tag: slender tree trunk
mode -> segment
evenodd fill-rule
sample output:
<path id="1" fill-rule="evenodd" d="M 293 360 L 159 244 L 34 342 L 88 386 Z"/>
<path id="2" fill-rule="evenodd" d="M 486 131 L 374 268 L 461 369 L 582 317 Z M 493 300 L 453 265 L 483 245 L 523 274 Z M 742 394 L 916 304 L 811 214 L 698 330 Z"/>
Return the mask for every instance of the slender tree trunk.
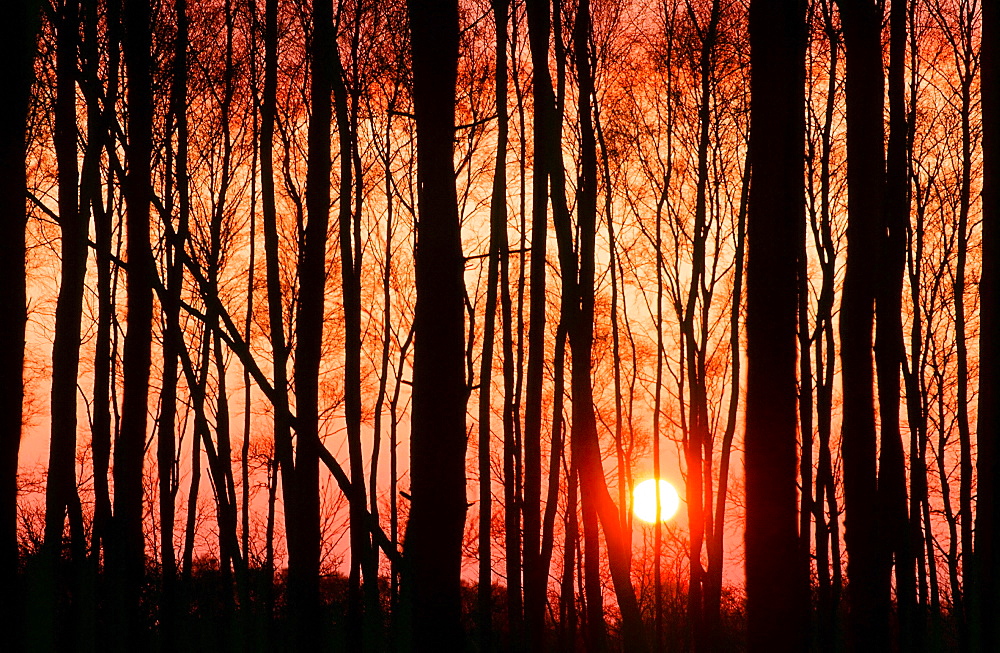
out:
<path id="1" fill-rule="evenodd" d="M 338 225 L 345 339 L 344 352 L 344 400 L 351 478 L 352 496 L 348 497 L 351 508 L 350 531 L 351 558 L 348 591 L 347 650 L 359 651 L 364 648 L 366 631 L 374 635 L 373 629 L 364 626 L 372 616 L 363 604 L 361 581 L 363 568 L 366 589 L 377 587 L 377 579 L 371 559 L 373 553 L 365 516 L 367 502 L 361 440 L 361 349 L 362 345 L 361 322 L 361 250 L 352 246 L 353 223 L 359 221 L 361 216 L 352 214 L 353 156 L 357 137 L 348 103 L 347 81 L 338 48 L 330 47 L 333 65 L 331 80 L 340 152 L 340 185 Z"/>
<path id="2" fill-rule="evenodd" d="M 177 605 L 176 564 L 173 541 L 175 488 L 177 376 L 178 348 L 184 345 L 180 324 L 180 302 L 183 273 L 183 253 L 188 234 L 190 199 L 188 175 L 187 79 L 188 21 L 186 0 L 177 0 L 175 4 L 177 31 L 175 43 L 173 85 L 171 99 L 171 111 L 177 134 L 175 183 L 178 199 L 178 224 L 174 230 L 168 226 L 166 290 L 171 300 L 164 307 L 166 325 L 163 346 L 163 376 L 161 394 L 161 416 L 158 428 L 157 459 L 159 474 L 160 526 L 163 596 L 160 614 L 165 647 L 175 646 Z M 164 217 L 170 221 L 169 211 Z"/>
<path id="3" fill-rule="evenodd" d="M 731 361 L 731 387 L 725 428 L 720 449 L 719 479 L 713 520 L 715 528 L 708 542 L 709 564 L 706 576 L 705 611 L 707 627 L 716 639 L 721 629 L 721 604 L 723 580 L 725 520 L 728 501 L 729 475 L 733 442 L 737 426 L 741 384 L 740 318 L 743 293 L 746 244 L 746 222 L 751 172 L 749 156 L 744 166 L 740 204 L 737 215 L 736 234 L 736 250 L 734 256 L 734 275 L 729 330 L 729 341 Z M 803 547 L 803 555 L 807 555 L 809 548 L 807 540 Z M 805 220 L 799 234 L 804 241 Z M 712 644 L 717 646 L 718 639 Z"/>
<path id="4" fill-rule="evenodd" d="M 688 553 L 690 569 L 688 593 L 688 612 L 693 649 L 703 651 L 710 647 L 709 638 L 715 634 L 706 622 L 706 577 L 702 556 L 707 531 L 711 530 L 711 496 L 712 478 L 705 370 L 705 338 L 708 329 L 704 324 L 699 334 L 696 324 L 699 317 L 704 317 L 711 298 L 706 291 L 706 248 L 709 226 L 708 221 L 709 149 L 711 144 L 713 55 L 717 40 L 721 6 L 719 0 L 713 0 L 708 24 L 699 29 L 701 38 L 698 68 L 699 78 L 697 168 L 694 220 L 692 231 L 691 277 L 680 320 L 682 343 L 686 363 L 684 375 L 691 392 L 687 408 L 688 418 L 684 452 L 687 469 L 686 492 L 690 532 Z M 690 21 L 697 26 L 697 19 L 689 4 Z"/>
<path id="5" fill-rule="evenodd" d="M 464 367 L 464 302 L 463 261 L 453 159 L 459 32 L 459 14 L 456 0 L 408 0 L 413 72 L 413 97 L 417 139 L 418 209 L 416 260 L 417 301 L 414 325 L 413 400 L 411 421 L 411 504 L 404 551 L 412 620 L 410 628 L 414 652 L 464 650 L 460 596 L 461 550 L 467 506 L 465 468 L 466 437 L 465 418 L 468 390 Z"/>
<path id="6" fill-rule="evenodd" d="M 113 192 L 109 190 L 106 205 L 102 205 L 100 196 L 93 197 L 97 274 L 97 323 L 95 331 L 93 419 L 91 438 L 94 478 L 94 513 L 91 537 L 91 556 L 95 565 L 99 564 L 112 514 L 112 508 L 108 478 L 109 474 L 112 436 L 112 358 L 111 354 L 113 313 L 112 272 L 112 204 Z M 101 147 L 109 154 L 117 147 L 113 132 L 115 108 L 119 94 L 120 40 L 120 2 L 113 1 L 107 2 L 105 19 L 108 56 L 106 67 L 106 88 L 100 106 L 101 115 L 93 118 L 103 126 Z M 96 71 L 98 54 L 97 34 L 93 33 L 84 42 L 90 59 L 89 68 Z M 89 0 L 85 6 L 90 16 L 97 16 L 96 0 Z M 116 174 L 109 169 L 107 184 L 110 190 Z M 97 105 L 98 88 L 91 91 L 94 98 L 88 102 Z"/>
<path id="7" fill-rule="evenodd" d="M 278 0 L 265 0 L 264 35 L 264 79 L 261 106 L 261 129 L 260 142 L 262 203 L 261 208 L 265 255 L 265 274 L 267 295 L 268 330 L 272 360 L 274 417 L 273 432 L 275 459 L 273 486 L 276 492 L 279 472 L 284 505 L 297 505 L 296 484 L 290 427 L 287 417 L 289 406 L 287 366 L 289 352 L 286 343 L 284 324 L 284 303 L 281 283 L 279 254 L 280 244 L 277 228 L 277 213 L 275 196 L 273 144 L 276 118 L 278 62 Z M 297 510 L 284 510 L 285 529 L 290 549 L 297 535 Z"/>
<path id="8" fill-rule="evenodd" d="M 487 274 L 487 288 L 479 387 L 479 512 L 479 558 L 478 603 L 480 635 L 480 651 L 487 653 L 492 650 L 492 482 L 490 464 L 491 406 L 495 329 L 499 283 L 499 270 L 502 260 L 507 259 L 507 179 L 506 175 L 508 143 L 507 82 L 507 33 L 509 6 L 507 0 L 495 0 L 492 5 L 495 28 L 495 49 L 496 61 L 494 73 L 495 103 L 498 119 L 497 146 L 490 209 L 490 235 Z M 506 424 L 508 398 L 506 391 L 502 397 L 503 419 Z"/>
<path id="9" fill-rule="evenodd" d="M 591 374 L 594 333 L 594 284 L 597 199 L 597 157 L 593 113 L 595 92 L 590 41 L 592 32 L 589 0 L 582 0 L 578 8 L 574 30 L 574 61 L 578 77 L 581 144 L 581 160 L 577 201 L 578 250 L 573 252 L 568 212 L 562 204 L 562 198 L 555 200 L 564 298 L 563 302 L 573 360 L 571 380 L 572 406 L 571 440 L 574 460 L 579 464 L 584 525 L 585 551 L 589 560 L 595 559 L 599 545 L 597 530 L 598 520 L 604 533 L 612 579 L 621 614 L 625 647 L 631 651 L 647 651 L 638 605 L 629 570 L 629 552 L 617 509 L 611 497 L 605 480 L 597 430 Z M 587 571 L 589 620 L 600 619 L 600 624 L 590 624 L 591 637 L 597 640 L 593 645 L 600 646 L 600 631 L 604 628 L 603 611 L 589 604 L 597 600 L 600 590 L 594 591 L 594 583 L 599 584 L 593 562 L 587 562 Z M 553 189 L 565 188 L 561 167 L 550 159 L 555 174 L 551 177 Z"/>
<path id="10" fill-rule="evenodd" d="M 826 97 L 821 133 L 820 172 L 820 206 L 818 220 L 812 227 L 814 240 L 819 259 L 822 277 L 816 311 L 815 356 L 816 384 L 816 424 L 819 446 L 813 507 L 816 523 L 816 551 L 818 588 L 818 644 L 823 652 L 834 651 L 839 595 L 836 582 L 840 575 L 839 534 L 832 455 L 830 446 L 833 414 L 833 387 L 836 364 L 836 348 L 833 324 L 836 276 L 836 245 L 832 235 L 831 214 L 831 164 L 834 111 L 836 105 L 839 53 L 839 34 L 833 23 L 833 2 L 825 2 L 821 5 L 825 33 L 830 47 Z"/>
<path id="11" fill-rule="evenodd" d="M 891 537 L 886 555 L 886 564 L 895 563 L 895 591 L 898 619 L 898 640 L 902 651 L 911 650 L 913 645 L 913 614 L 915 599 L 915 574 L 908 522 L 906 464 L 899 421 L 900 405 L 900 370 L 905 355 L 902 320 L 903 277 L 906 255 L 906 232 L 909 221 L 909 206 L 907 164 L 907 144 L 909 128 L 907 122 L 905 94 L 905 60 L 907 40 L 907 0 L 892 0 L 890 9 L 889 116 L 885 208 L 883 215 L 880 282 L 876 291 L 876 320 L 875 355 L 877 367 L 880 432 L 879 473 L 878 483 L 881 519 Z"/>
<path id="12" fill-rule="evenodd" d="M 556 650 L 571 651 L 575 650 L 577 639 L 577 627 L 578 617 L 574 587 L 575 563 L 578 546 L 578 477 L 575 466 L 571 466 L 567 476 L 568 494 L 564 533 L 565 540 L 560 595 L 559 645 Z"/>
<path id="13" fill-rule="evenodd" d="M 61 260 L 59 294 L 56 307 L 50 402 L 50 438 L 48 471 L 46 487 L 44 542 L 37 589 L 42 592 L 42 607 L 30 610 L 37 621 L 35 636 L 40 647 L 57 645 L 64 647 L 75 640 L 73 629 L 76 625 L 60 600 L 60 595 L 68 590 L 73 597 L 80 588 L 67 585 L 68 577 L 59 569 L 63 553 L 64 526 L 68 512 L 71 538 L 70 559 L 75 566 L 83 562 L 85 546 L 79 496 L 76 489 L 77 382 L 79 369 L 84 278 L 86 273 L 89 214 L 80 210 L 77 156 L 76 87 L 79 32 L 79 8 L 77 0 L 66 0 L 51 11 L 56 35 L 56 84 L 53 139 L 56 156 L 59 222 L 61 233 Z M 81 606 L 72 599 L 68 608 L 73 612 Z M 55 623 L 65 623 L 56 636 Z"/>
<path id="14" fill-rule="evenodd" d="M 970 420 L 968 412 L 969 402 L 969 371 L 966 306 L 965 302 L 967 255 L 969 244 L 969 216 L 971 208 L 972 157 L 971 113 L 973 72 L 965 60 L 966 67 L 961 71 L 961 132 L 962 150 L 956 261 L 954 276 L 953 297 L 955 308 L 955 335 L 957 359 L 956 417 L 959 434 L 960 464 L 959 495 L 960 536 L 963 579 L 973 577 L 973 566 L 968 563 L 974 559 L 972 500 L 973 492 L 973 468 Z M 963 650 L 970 650 L 972 634 L 970 630 L 972 613 L 966 591 L 975 584 L 963 582 L 963 592 L 960 617 L 961 621 L 960 639 Z"/>
<path id="15" fill-rule="evenodd" d="M 185 542 L 182 554 L 182 580 L 185 590 L 190 590 L 194 558 L 194 542 L 198 520 L 198 501 L 202 469 L 202 450 L 203 433 L 207 430 L 203 425 L 205 386 L 207 382 L 207 364 L 210 348 L 210 336 L 207 329 L 202 335 L 200 377 L 196 377 L 194 370 L 190 363 L 190 355 L 186 349 L 180 350 L 181 360 L 188 383 L 194 417 L 194 424 L 192 430 L 191 461 L 191 469 L 185 529 Z"/>
<path id="16" fill-rule="evenodd" d="M 299 266 L 299 301 L 297 306 L 294 380 L 296 404 L 295 504 L 286 503 L 286 514 L 294 512 L 294 521 L 286 526 L 289 550 L 289 568 L 288 589 L 294 629 L 293 639 L 300 648 L 319 641 L 323 630 L 320 615 L 319 575 L 320 564 L 319 429 L 319 369 L 321 361 L 326 277 L 326 251 L 330 204 L 332 94 L 336 45 L 331 4 L 323 2 L 313 4 L 311 16 L 312 38 L 309 52 L 310 72 L 310 117 L 308 131 L 305 201 L 307 220 L 300 243 Z"/>
<path id="17" fill-rule="evenodd" d="M 883 117 L 883 85 L 881 31 L 881 6 L 868 0 L 839 0 L 846 52 L 847 162 L 849 224 L 847 230 L 848 251 L 841 306 L 840 324 L 843 389 L 842 452 L 844 466 L 849 582 L 849 639 L 854 647 L 881 651 L 889 646 L 890 568 L 887 564 L 879 520 L 875 418 L 873 389 L 872 336 L 878 255 L 878 232 L 883 220 L 885 170 Z"/>
<path id="18" fill-rule="evenodd" d="M 123 53 L 127 71 L 128 139 L 125 146 L 126 174 L 124 185 L 126 212 L 128 272 L 127 285 L 127 309 L 128 323 L 123 356 L 123 387 L 121 426 L 114 452 L 114 497 L 113 538 L 109 561 L 116 582 L 113 592 L 113 647 L 117 650 L 135 650 L 141 646 L 143 627 L 140 605 L 145 562 L 143 527 L 143 464 L 147 425 L 147 410 L 151 356 L 152 302 L 152 281 L 155 275 L 150 245 L 150 221 L 153 108 L 152 87 L 152 45 L 149 3 L 145 0 L 126 0 L 124 4 L 124 26 Z"/>
<path id="19" fill-rule="evenodd" d="M 910 66 L 910 85 L 907 144 L 908 154 L 906 177 L 908 207 L 911 195 L 915 198 L 915 225 L 910 227 L 910 216 L 907 215 L 906 271 L 910 290 L 910 308 L 912 312 L 909 345 L 909 359 L 903 358 L 903 376 L 910 445 L 909 450 L 909 474 L 910 486 L 909 509 L 909 532 L 911 552 L 916 564 L 916 603 L 913 621 L 913 651 L 922 651 L 927 649 L 930 592 L 928 581 L 937 572 L 927 564 L 933 560 L 933 550 L 925 550 L 922 523 L 922 508 L 928 501 L 926 452 L 927 426 L 922 389 L 922 370 L 923 314 L 921 304 L 920 272 L 922 264 L 924 235 L 923 212 L 919 180 L 914 177 L 912 158 L 912 143 L 918 93 L 918 31 L 911 27 L 909 32 Z M 910 25 L 914 25 L 916 3 L 911 3 L 907 9 Z"/>
<path id="20" fill-rule="evenodd" d="M 68 511 L 70 520 L 73 560 L 83 549 L 83 530 L 75 478 L 77 417 L 76 404 L 84 278 L 86 272 L 89 213 L 80 211 L 77 160 L 76 88 L 79 23 L 77 0 L 66 0 L 56 11 L 57 25 L 55 125 L 54 140 L 58 172 L 58 203 L 61 234 L 61 258 L 59 298 L 57 302 L 52 363 L 51 418 L 51 440 L 49 450 L 49 471 L 47 479 L 45 544 L 55 562 L 61 554 L 64 524 Z"/>
<path id="21" fill-rule="evenodd" d="M 796 365 L 797 257 L 804 232 L 799 226 L 804 220 L 804 90 L 805 2 L 752 1 L 750 11 L 751 62 L 751 105 L 750 166 L 753 176 L 749 199 L 747 293 L 747 350 L 748 360 L 746 438 L 747 523 L 746 527 L 748 644 L 751 651 L 804 650 L 808 629 L 808 569 L 797 531 L 796 462 Z"/>
<path id="22" fill-rule="evenodd" d="M 529 631 L 529 651 L 542 651 L 543 642 L 540 636 L 544 623 L 545 576 L 540 573 L 543 562 L 539 557 L 540 502 L 541 494 L 541 429 L 543 373 L 545 360 L 546 260 L 548 190 L 552 152 L 559 150 L 561 126 L 558 121 L 549 63 L 549 47 L 551 31 L 550 4 L 542 0 L 526 0 L 526 10 L 532 67 L 533 131 L 530 279 L 530 291 L 527 376 L 524 410 L 524 547 L 526 620 Z"/>

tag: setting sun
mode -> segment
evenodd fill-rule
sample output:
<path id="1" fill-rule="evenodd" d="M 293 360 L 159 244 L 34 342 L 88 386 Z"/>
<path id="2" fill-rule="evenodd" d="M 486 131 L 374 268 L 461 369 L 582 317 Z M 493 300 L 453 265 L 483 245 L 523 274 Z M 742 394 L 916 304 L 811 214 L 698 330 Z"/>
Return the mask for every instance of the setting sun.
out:
<path id="1" fill-rule="evenodd" d="M 657 486 L 656 479 L 649 479 L 635 486 L 633 491 L 635 515 L 645 522 L 654 523 L 657 517 L 657 499 L 656 494 Z M 659 483 L 660 503 L 659 517 L 661 521 L 669 521 L 676 513 L 680 504 L 679 496 L 675 488 L 668 482 L 661 479 Z"/>

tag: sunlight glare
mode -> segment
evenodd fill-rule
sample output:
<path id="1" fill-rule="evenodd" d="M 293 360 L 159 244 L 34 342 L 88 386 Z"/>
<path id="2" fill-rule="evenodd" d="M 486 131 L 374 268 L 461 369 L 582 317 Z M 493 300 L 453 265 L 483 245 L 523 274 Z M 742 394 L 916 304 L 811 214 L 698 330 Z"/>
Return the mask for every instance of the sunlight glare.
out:
<path id="1" fill-rule="evenodd" d="M 645 522 L 655 523 L 657 514 L 656 496 L 657 480 L 651 478 L 635 486 L 633 493 L 635 515 Z M 675 488 L 667 481 L 659 479 L 660 509 L 659 513 L 660 521 L 667 521 L 675 515 L 680 505 L 680 498 Z"/>

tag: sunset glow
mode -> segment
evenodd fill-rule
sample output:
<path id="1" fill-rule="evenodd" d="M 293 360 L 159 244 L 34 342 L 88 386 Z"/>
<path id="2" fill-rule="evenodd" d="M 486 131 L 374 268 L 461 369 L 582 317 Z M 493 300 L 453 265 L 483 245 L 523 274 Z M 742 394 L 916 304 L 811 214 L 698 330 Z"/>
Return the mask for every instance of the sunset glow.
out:
<path id="1" fill-rule="evenodd" d="M 661 522 L 669 521 L 676 513 L 679 508 L 680 500 L 677 490 L 667 481 L 660 479 L 658 483 L 660 496 L 659 506 L 657 502 L 657 480 L 652 478 L 637 484 L 633 491 L 634 514 L 640 519 L 649 523 L 655 523 L 658 515 Z"/>

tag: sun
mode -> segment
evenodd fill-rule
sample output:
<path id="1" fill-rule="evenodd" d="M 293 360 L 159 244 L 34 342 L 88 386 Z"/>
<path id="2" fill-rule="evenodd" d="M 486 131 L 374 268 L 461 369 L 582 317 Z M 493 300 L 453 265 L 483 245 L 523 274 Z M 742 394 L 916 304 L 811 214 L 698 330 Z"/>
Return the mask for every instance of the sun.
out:
<path id="1" fill-rule="evenodd" d="M 634 505 L 634 512 L 637 517 L 644 521 L 652 523 L 656 521 L 657 513 L 657 503 L 656 499 L 657 481 L 651 478 L 635 486 L 633 491 Z M 671 519 L 676 513 L 680 504 L 680 498 L 675 488 L 667 481 L 659 479 L 660 504 L 659 517 L 661 522 Z"/>

